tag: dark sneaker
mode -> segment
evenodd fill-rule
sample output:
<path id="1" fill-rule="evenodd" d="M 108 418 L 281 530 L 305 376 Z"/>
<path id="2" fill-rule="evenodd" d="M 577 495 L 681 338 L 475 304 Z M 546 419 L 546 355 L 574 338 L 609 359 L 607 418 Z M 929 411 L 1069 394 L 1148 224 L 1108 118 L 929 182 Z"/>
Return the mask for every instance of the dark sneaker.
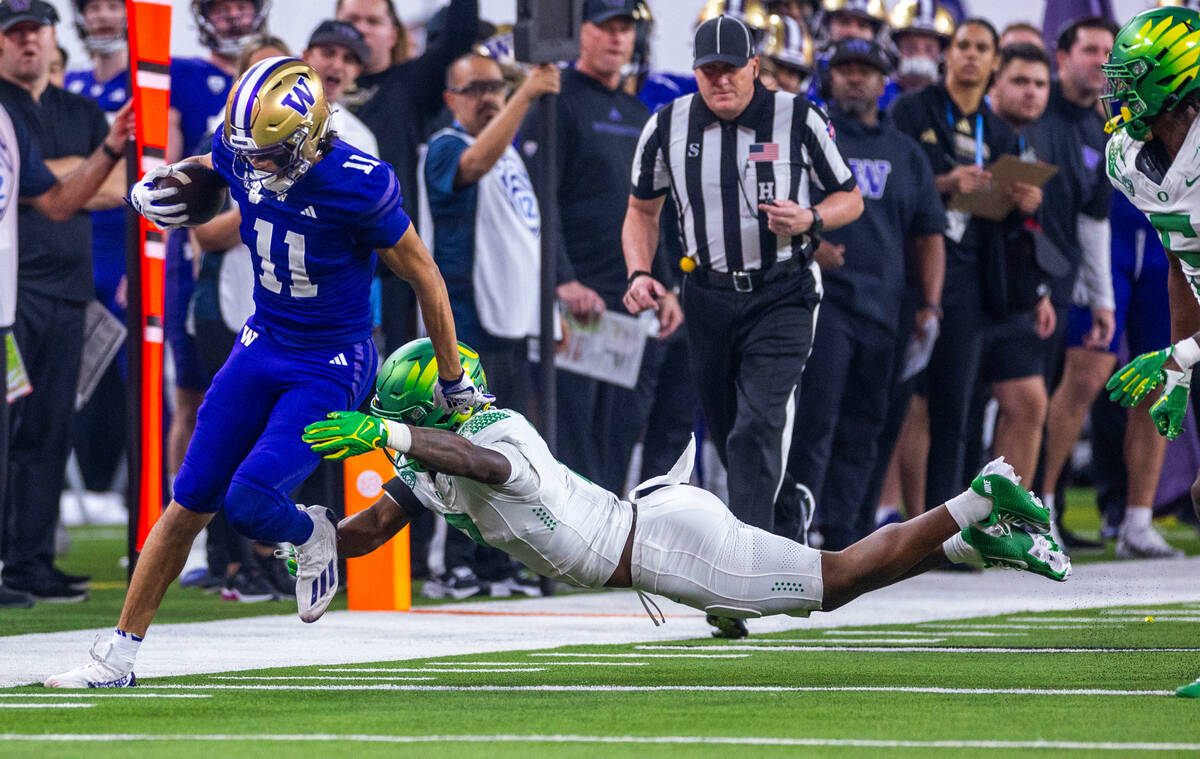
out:
<path id="1" fill-rule="evenodd" d="M 53 603 L 66 603 L 82 601 L 88 599 L 88 592 L 77 590 L 60 581 L 51 574 L 40 578 L 26 582 L 13 581 L 4 583 L 12 590 L 21 591 L 32 596 L 34 600 Z"/>
<path id="2" fill-rule="evenodd" d="M 713 638 L 736 639 L 740 639 L 748 636 L 748 629 L 744 620 L 739 618 L 735 618 L 712 615 L 707 615 L 706 618 L 707 623 L 715 628 L 711 633 Z"/>
<path id="3" fill-rule="evenodd" d="M 427 598 L 436 599 L 449 598 L 457 600 L 461 600 L 477 594 L 482 591 L 482 584 L 471 569 L 464 566 L 460 566 L 426 582 L 422 589 L 422 595 Z"/>
<path id="4" fill-rule="evenodd" d="M 493 597 L 508 597 L 516 593 L 531 597 L 542 597 L 540 578 L 537 574 L 526 568 L 522 567 L 511 576 L 502 580 L 490 583 L 489 595 Z"/>
<path id="5" fill-rule="evenodd" d="M 275 589 L 260 572 L 251 567 L 243 566 L 236 574 L 229 578 L 221 592 L 221 599 L 226 600 L 244 602 L 260 602 L 274 600 L 279 600 L 280 596 Z"/>
<path id="6" fill-rule="evenodd" d="M 0 584 L 0 608 L 30 608 L 34 606 L 34 599 L 28 593 L 16 590 Z"/>
<path id="7" fill-rule="evenodd" d="M 288 569 L 285 563 L 277 560 L 272 556 L 261 556 L 256 553 L 254 557 L 258 571 L 281 597 L 291 597 L 295 591 L 295 577 Z"/>
<path id="8" fill-rule="evenodd" d="M 59 581 L 76 590 L 88 591 L 92 579 L 90 575 L 79 575 L 67 573 L 57 567 L 51 566 L 51 572 Z"/>

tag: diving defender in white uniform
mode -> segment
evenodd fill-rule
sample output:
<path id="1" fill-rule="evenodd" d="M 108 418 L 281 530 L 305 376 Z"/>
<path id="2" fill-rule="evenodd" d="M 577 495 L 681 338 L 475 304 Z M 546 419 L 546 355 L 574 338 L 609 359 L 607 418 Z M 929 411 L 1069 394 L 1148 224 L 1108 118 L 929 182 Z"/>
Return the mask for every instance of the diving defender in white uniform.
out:
<path id="1" fill-rule="evenodd" d="M 434 405 L 432 392 L 439 373 L 429 340 L 416 340 L 397 350 L 379 371 L 370 415 L 340 411 L 306 427 L 304 440 L 326 458 L 341 459 L 382 447 L 395 453 L 396 473 L 375 505 L 339 522 L 338 551 L 345 557 L 360 556 L 380 547 L 424 509 L 431 509 L 478 542 L 502 549 L 540 574 L 583 587 L 627 587 L 668 598 L 712 614 L 746 618 L 774 614 L 806 616 L 813 610 L 832 611 L 861 594 L 951 562 L 1025 569 L 1061 582 L 1070 574 L 1070 560 L 1049 537 L 1048 511 L 1018 484 L 1011 467 L 1000 459 L 989 464 L 966 492 L 908 522 L 889 525 L 840 552 L 822 552 L 740 522 L 716 496 L 688 484 L 695 445 L 690 445 L 669 473 L 642 484 L 625 501 L 558 463 L 529 421 L 516 412 L 487 405 L 454 414 Z M 487 381 L 476 353 L 460 344 L 461 364 L 479 389 Z"/>

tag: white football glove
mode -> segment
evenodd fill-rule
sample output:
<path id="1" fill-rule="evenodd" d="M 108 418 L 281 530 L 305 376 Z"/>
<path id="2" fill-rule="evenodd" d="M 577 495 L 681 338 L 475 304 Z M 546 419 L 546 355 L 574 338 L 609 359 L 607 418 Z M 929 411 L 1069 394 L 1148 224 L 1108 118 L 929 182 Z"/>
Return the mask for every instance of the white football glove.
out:
<path id="1" fill-rule="evenodd" d="M 472 408 L 480 408 L 495 401 L 495 396 L 479 390 L 473 383 L 471 379 L 464 371 L 458 380 L 449 382 L 440 378 L 435 384 L 433 395 L 433 399 L 435 406 L 452 412 L 461 413 L 469 412 Z"/>
<path id="2" fill-rule="evenodd" d="M 169 230 L 185 226 L 189 219 L 186 203 L 167 204 L 163 202 L 178 194 L 179 188 L 175 187 L 165 188 L 156 188 L 155 184 L 156 180 L 173 174 L 175 170 L 174 165 L 162 165 L 145 174 L 131 189 L 129 200 L 134 209 L 141 215 L 162 229 Z"/>

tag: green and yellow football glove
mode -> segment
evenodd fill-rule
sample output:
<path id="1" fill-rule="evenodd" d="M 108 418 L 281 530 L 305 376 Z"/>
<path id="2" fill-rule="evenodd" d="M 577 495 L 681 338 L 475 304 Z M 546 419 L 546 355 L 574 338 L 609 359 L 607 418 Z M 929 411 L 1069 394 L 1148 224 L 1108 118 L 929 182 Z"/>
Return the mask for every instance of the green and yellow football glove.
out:
<path id="1" fill-rule="evenodd" d="M 1110 390 L 1110 400 L 1124 407 L 1136 406 L 1148 394 L 1166 380 L 1163 368 L 1165 362 L 1171 358 L 1174 352 L 1174 345 L 1161 350 L 1140 355 L 1124 367 L 1112 375 L 1106 384 L 1106 389 Z"/>
<path id="2" fill-rule="evenodd" d="M 1191 371 L 1181 372 L 1165 369 L 1166 382 L 1162 396 L 1150 407 L 1150 415 L 1155 423 L 1158 433 L 1170 440 L 1175 440 L 1182 432 L 1184 419 L 1186 415 L 1190 389 Z"/>
<path id="3" fill-rule="evenodd" d="M 387 430 L 383 420 L 355 411 L 330 412 L 325 419 L 307 425 L 301 439 L 310 445 L 313 451 L 329 460 L 341 460 L 366 453 L 372 450 L 384 448 L 387 442 Z"/>

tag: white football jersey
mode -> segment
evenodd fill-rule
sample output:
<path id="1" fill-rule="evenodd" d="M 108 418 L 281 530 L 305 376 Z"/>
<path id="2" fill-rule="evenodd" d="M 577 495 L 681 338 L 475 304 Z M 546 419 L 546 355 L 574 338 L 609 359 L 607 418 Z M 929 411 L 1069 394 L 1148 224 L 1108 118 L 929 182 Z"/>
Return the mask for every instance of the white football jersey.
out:
<path id="1" fill-rule="evenodd" d="M 534 427 L 519 413 L 499 408 L 477 412 L 458 432 L 476 445 L 501 453 L 513 467 L 508 482 L 493 486 L 466 478 L 418 471 L 403 462 L 396 472 L 426 507 L 444 516 L 447 522 L 481 543 L 503 550 L 540 574 L 587 587 L 601 587 L 617 567 L 632 524 L 632 507 L 613 494 L 580 476 L 555 459 Z"/>
<path id="2" fill-rule="evenodd" d="M 1132 139 L 1124 130 L 1115 133 L 1109 140 L 1106 151 L 1107 174 L 1114 187 L 1123 192 L 1138 209 L 1144 213 L 1160 235 L 1164 246 L 1188 268 L 1200 269 L 1200 118 L 1193 123 L 1174 162 L 1166 166 L 1166 157 L 1156 145 Z"/>

